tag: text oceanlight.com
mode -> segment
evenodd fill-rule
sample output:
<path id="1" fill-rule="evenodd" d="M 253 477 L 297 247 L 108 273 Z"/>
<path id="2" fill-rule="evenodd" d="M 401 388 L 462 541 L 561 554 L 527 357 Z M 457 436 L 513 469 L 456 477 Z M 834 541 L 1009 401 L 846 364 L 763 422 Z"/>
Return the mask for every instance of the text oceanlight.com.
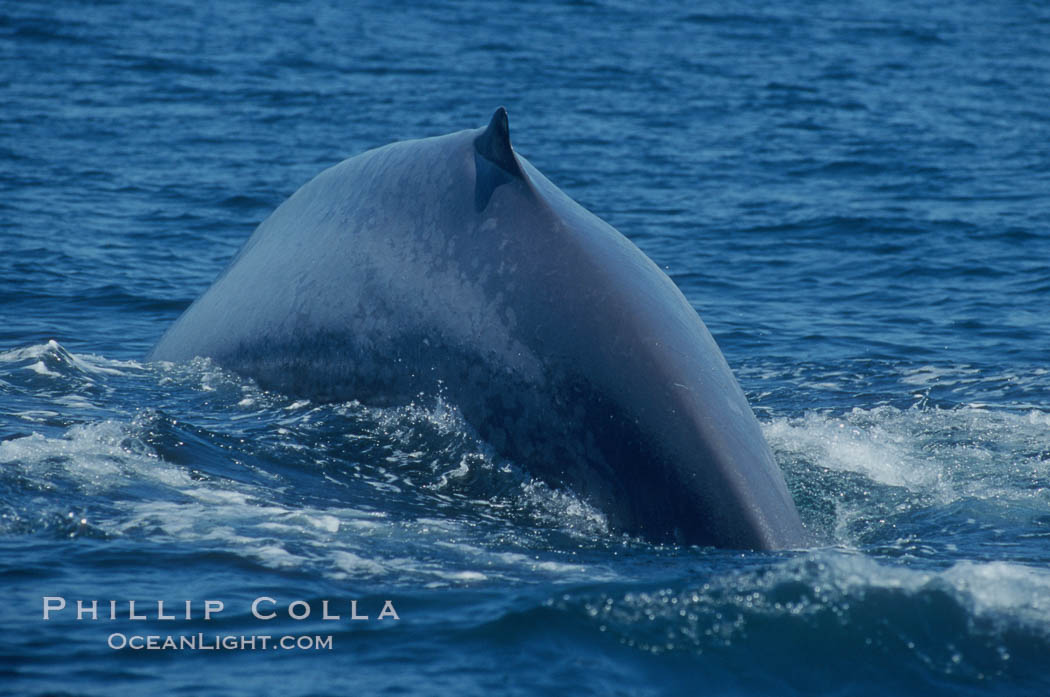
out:
<path id="1" fill-rule="evenodd" d="M 147 635 L 112 633 L 107 640 L 108 647 L 115 650 L 129 649 L 136 650 L 333 650 L 333 640 L 331 635 L 287 635 L 276 637 L 269 635 L 208 635 L 201 633 L 186 635 Z"/>

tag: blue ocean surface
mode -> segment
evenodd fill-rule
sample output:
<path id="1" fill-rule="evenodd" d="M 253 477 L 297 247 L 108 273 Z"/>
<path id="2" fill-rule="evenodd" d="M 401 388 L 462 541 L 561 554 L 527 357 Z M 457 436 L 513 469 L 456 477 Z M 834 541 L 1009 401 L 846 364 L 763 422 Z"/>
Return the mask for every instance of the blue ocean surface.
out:
<path id="1" fill-rule="evenodd" d="M 1050 8 L 1045 2 L 698 2 L 459 2 L 430 7 L 398 2 L 52 2 L 21 0 L 0 4 L 0 693 L 84 695 L 1046 695 L 1050 688 Z M 268 391 L 203 359 L 179 365 L 148 363 L 144 356 L 168 326 L 214 279 L 262 219 L 316 172 L 373 146 L 483 126 L 499 104 L 508 107 L 514 146 L 564 191 L 627 235 L 675 281 L 712 331 L 751 402 L 814 542 L 811 549 L 764 553 L 662 545 L 622 535 L 573 492 L 548 488 L 474 436 L 454 404 L 433 397 L 394 407 L 318 403 Z M 150 636 L 196 637 L 197 648 L 133 648 L 120 642 Z M 222 636 L 304 640 L 293 647 L 221 646 Z M 206 620 L 206 600 L 224 605 Z"/>

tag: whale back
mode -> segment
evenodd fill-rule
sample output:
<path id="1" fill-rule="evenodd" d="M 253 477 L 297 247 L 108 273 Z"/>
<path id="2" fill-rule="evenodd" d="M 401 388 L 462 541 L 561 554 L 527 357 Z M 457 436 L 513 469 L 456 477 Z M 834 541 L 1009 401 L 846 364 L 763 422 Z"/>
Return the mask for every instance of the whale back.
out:
<path id="1" fill-rule="evenodd" d="M 256 379 L 263 387 L 322 400 L 354 400 L 381 405 L 407 401 L 422 393 L 443 394 L 492 447 L 551 484 L 572 488 L 608 515 L 614 526 L 657 540 L 753 548 L 801 546 L 804 535 L 789 492 L 744 395 L 704 323 L 671 280 L 628 239 L 563 193 L 511 147 L 506 112 L 500 109 L 486 128 L 379 147 L 327 169 L 297 191 L 262 223 L 222 275 L 165 334 L 150 358 L 177 361 L 200 355 Z"/>

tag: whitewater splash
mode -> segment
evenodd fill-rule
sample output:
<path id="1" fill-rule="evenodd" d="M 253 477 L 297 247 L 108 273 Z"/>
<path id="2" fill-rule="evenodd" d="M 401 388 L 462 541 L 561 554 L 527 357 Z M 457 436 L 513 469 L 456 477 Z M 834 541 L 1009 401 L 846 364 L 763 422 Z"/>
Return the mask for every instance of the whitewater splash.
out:
<path id="1" fill-rule="evenodd" d="M 364 518 L 395 515 L 367 497 L 374 495 L 401 497 L 397 503 L 418 513 L 451 507 L 455 515 L 500 524 L 526 522 L 513 515 L 525 511 L 530 527 L 568 519 L 562 533 L 611 537 L 600 515 L 567 493 L 550 490 L 494 456 L 460 419 L 453 405 L 441 401 L 380 410 L 355 403 L 319 405 L 262 391 L 251 383 L 201 360 L 185 366 L 157 366 L 71 354 L 53 341 L 0 354 L 8 433 L 0 448 L 0 460 L 40 487 L 47 477 L 60 478 L 75 492 L 100 494 L 135 485 L 157 487 L 169 498 L 187 498 L 215 506 L 215 497 L 246 500 L 270 489 L 281 491 L 281 470 L 292 466 L 292 478 L 314 477 L 314 487 L 349 491 L 346 502 L 360 503 Z M 808 525 L 827 544 L 857 549 L 872 541 L 900 541 L 893 531 L 913 516 L 928 513 L 946 518 L 945 536 L 958 533 L 953 516 L 974 514 L 982 525 L 1014 525 L 1046 501 L 1043 488 L 1050 478 L 1044 444 L 1050 431 L 1050 415 L 1035 410 L 1021 411 L 966 406 L 954 409 L 881 407 L 775 418 L 763 425 L 765 433 L 787 473 Z M 145 409 L 137 405 L 136 391 L 166 398 Z M 303 503 L 292 496 L 281 504 L 291 509 Z M 268 469 L 266 461 L 280 461 L 284 467 Z M 939 537 L 926 529 L 926 541 Z"/>
<path id="2" fill-rule="evenodd" d="M 1048 463 L 1045 448 L 1050 416 L 1040 411 L 969 406 L 954 409 L 881 407 L 774 417 L 763 425 L 819 548 L 803 553 L 758 554 L 657 546 L 611 532 L 600 514 L 568 493 L 551 490 L 497 457 L 442 400 L 382 409 L 351 403 L 320 405 L 268 392 L 203 360 L 180 366 L 139 364 L 71 353 L 51 342 L 0 353 L 4 437 L 0 442 L 0 481 L 5 493 L 0 531 L 51 540 L 115 546 L 133 555 L 170 548 L 203 560 L 220 555 L 257 572 L 304 575 L 343 587 L 392 589 L 403 593 L 545 587 L 552 591 L 518 620 L 552 622 L 562 630 L 668 659 L 704 657 L 712 685 L 744 686 L 756 663 L 764 665 L 762 689 L 804 692 L 821 688 L 804 677 L 784 681 L 783 676 L 821 652 L 865 662 L 861 668 L 830 668 L 820 679 L 856 680 L 861 672 L 883 687 L 916 679 L 990 685 L 1001 677 L 1038 682 L 1034 669 L 1050 651 L 1050 573 L 1046 569 Z M 477 632 L 506 631 L 505 609 L 480 613 Z"/>

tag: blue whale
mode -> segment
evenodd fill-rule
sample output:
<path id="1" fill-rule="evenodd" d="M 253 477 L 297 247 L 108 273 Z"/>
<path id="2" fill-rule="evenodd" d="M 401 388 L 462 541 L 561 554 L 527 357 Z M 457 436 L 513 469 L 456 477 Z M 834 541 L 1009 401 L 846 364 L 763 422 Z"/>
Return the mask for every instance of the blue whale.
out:
<path id="1" fill-rule="evenodd" d="M 353 400 L 378 405 L 404 403 L 424 394 L 442 394 L 495 450 L 554 487 L 571 489 L 604 513 L 614 528 L 655 541 L 762 550 L 805 546 L 805 533 L 782 474 L 743 393 L 708 329 L 675 284 L 627 238 L 564 194 L 511 147 L 506 110 L 499 109 L 485 128 L 390 144 L 361 154 L 323 171 L 284 202 L 257 229 L 216 282 L 172 325 L 150 354 L 150 360 L 183 361 L 202 355 L 271 389 L 321 400 Z"/>

